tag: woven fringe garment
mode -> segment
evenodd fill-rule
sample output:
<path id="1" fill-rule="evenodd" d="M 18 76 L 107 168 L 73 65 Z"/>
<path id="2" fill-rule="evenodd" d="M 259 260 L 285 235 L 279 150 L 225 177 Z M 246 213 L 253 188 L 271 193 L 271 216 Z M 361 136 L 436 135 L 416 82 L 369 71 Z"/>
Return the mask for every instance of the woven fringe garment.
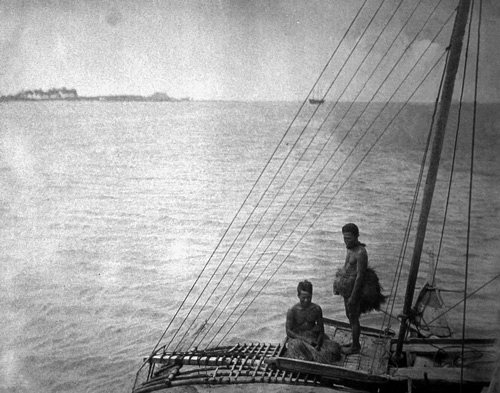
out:
<path id="1" fill-rule="evenodd" d="M 379 279 L 375 271 L 370 267 L 368 267 L 366 272 L 361 290 L 360 309 L 361 313 L 367 313 L 374 310 L 380 310 L 381 305 L 385 302 L 386 298 L 382 293 L 383 289 L 379 283 Z M 334 294 L 338 294 L 347 299 L 350 297 L 355 283 L 356 275 L 354 274 L 346 274 L 345 270 L 342 268 L 336 271 L 333 287 Z"/>

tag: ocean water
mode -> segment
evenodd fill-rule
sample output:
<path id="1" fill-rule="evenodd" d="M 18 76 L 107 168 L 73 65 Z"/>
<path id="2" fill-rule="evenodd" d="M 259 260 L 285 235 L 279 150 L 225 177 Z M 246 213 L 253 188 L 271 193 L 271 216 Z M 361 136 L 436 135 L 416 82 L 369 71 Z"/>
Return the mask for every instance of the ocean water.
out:
<path id="1" fill-rule="evenodd" d="M 187 102 L 183 103 L 18 102 L 0 105 L 0 231 L 1 253 L 0 308 L 3 318 L 0 327 L 0 392 L 129 392 L 143 357 L 151 351 L 282 138 L 300 104 L 294 103 Z M 319 188 L 331 188 L 332 201 L 321 211 L 311 210 L 312 224 L 288 261 L 273 278 L 230 337 L 228 341 L 282 341 L 286 309 L 296 302 L 296 283 L 305 278 L 314 283 L 314 301 L 321 305 L 327 317 L 344 319 L 343 301 L 330 293 L 334 272 L 343 262 L 345 253 L 340 228 L 346 222 L 355 221 L 361 229 L 361 241 L 367 243 L 371 264 L 377 269 L 386 292 L 390 291 L 421 159 L 430 108 L 422 104 L 405 109 L 364 159 L 370 140 L 360 146 L 352 157 L 344 146 L 338 150 L 338 158 L 326 172 L 330 174 L 341 168 L 332 184 L 321 178 Z M 499 105 L 482 105 L 479 110 L 473 195 L 468 289 L 470 293 L 500 272 L 498 260 L 500 198 Z M 471 139 L 460 135 L 453 198 L 450 202 L 447 233 L 440 260 L 437 282 L 441 287 L 457 290 L 464 289 L 468 184 L 469 178 L 465 168 L 470 155 Z M 467 300 L 474 317 L 467 319 L 467 336 L 497 337 L 499 283 L 498 279 Z M 437 252 L 447 184 L 446 170 L 450 168 L 452 150 L 446 147 L 443 156 L 443 173 L 439 179 L 423 259 Z M 307 122 L 307 116 L 298 119 L 275 156 L 284 158 Z M 331 139 L 332 146 L 340 146 L 343 133 L 356 120 L 353 114 Z M 462 306 L 448 316 L 455 331 L 461 333 Z M 363 317 L 362 324 L 378 327 L 384 317 L 375 312 Z M 450 307 L 461 300 L 461 292 L 447 292 L 442 296 Z M 357 123 L 351 144 L 371 124 L 368 118 Z M 329 135 L 327 131 L 319 136 L 312 148 L 317 151 Z M 394 314 L 401 305 L 404 284 L 400 284 Z M 269 173 L 280 165 L 278 159 L 269 162 Z M 428 272 L 423 265 L 420 286 Z M 302 162 L 312 162 L 313 156 L 304 155 Z M 371 142 L 381 128 L 376 124 Z M 454 145 L 451 132 L 446 145 Z M 341 119 L 341 109 L 332 119 Z M 469 129 L 471 116 L 464 119 Z"/>

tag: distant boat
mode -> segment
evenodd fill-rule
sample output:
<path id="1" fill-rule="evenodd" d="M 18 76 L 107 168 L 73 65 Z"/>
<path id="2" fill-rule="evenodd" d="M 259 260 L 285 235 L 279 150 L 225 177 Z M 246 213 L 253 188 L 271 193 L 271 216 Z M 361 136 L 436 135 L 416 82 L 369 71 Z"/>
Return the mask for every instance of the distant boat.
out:
<path id="1" fill-rule="evenodd" d="M 310 105 L 311 104 L 319 105 L 324 103 L 325 101 L 324 99 L 320 99 L 310 98 L 309 101 Z"/>
<path id="2" fill-rule="evenodd" d="M 319 105 L 324 103 L 325 102 L 323 93 L 320 90 L 318 85 L 316 85 L 313 90 L 310 98 L 309 99 L 309 103 L 315 105 Z"/>

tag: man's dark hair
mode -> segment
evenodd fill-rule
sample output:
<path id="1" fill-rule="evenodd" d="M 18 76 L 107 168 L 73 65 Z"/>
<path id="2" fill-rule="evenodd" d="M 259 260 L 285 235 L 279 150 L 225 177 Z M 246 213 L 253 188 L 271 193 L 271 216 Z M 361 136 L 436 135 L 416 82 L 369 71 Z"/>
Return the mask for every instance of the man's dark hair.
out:
<path id="1" fill-rule="evenodd" d="M 358 237 L 359 235 L 359 230 L 356 224 L 352 223 L 348 223 L 342 227 L 342 232 L 345 233 L 351 233 L 355 236 Z"/>
<path id="2" fill-rule="evenodd" d="M 300 294 L 300 292 L 303 291 L 310 293 L 312 295 L 313 290 L 313 286 L 312 283 L 307 280 L 306 280 L 299 282 L 299 283 L 297 287 L 297 292 L 299 296 Z"/>

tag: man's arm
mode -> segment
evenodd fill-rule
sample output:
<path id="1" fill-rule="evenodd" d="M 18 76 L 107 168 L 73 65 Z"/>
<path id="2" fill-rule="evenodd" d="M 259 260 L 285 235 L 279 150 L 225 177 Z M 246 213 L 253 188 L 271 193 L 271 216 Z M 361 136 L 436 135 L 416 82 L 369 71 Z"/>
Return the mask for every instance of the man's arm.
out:
<path id="1" fill-rule="evenodd" d="M 293 330 L 295 326 L 294 325 L 294 317 L 293 308 L 289 308 L 287 312 L 286 321 L 286 333 L 287 337 L 292 338 L 298 338 L 299 336 Z"/>
<path id="2" fill-rule="evenodd" d="M 320 350 L 323 343 L 324 337 L 324 323 L 323 318 L 322 309 L 319 305 L 318 308 L 318 313 L 317 320 L 318 338 L 316 346 L 316 350 Z"/>

